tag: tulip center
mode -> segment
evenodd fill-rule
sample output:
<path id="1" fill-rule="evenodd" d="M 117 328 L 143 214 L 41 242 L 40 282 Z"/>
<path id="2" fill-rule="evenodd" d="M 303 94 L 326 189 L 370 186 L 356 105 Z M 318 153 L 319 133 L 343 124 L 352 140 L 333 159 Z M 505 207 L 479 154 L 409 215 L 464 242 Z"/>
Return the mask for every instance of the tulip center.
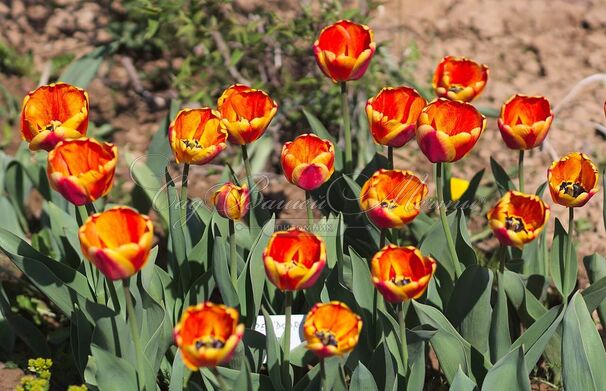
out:
<path id="1" fill-rule="evenodd" d="M 61 122 L 56 120 L 51 120 L 51 122 L 45 126 L 44 130 L 50 131 L 53 132 L 59 127 L 61 126 Z"/>
<path id="2" fill-rule="evenodd" d="M 332 332 L 328 331 L 317 331 L 315 334 L 316 337 L 320 339 L 320 340 L 324 346 L 335 346 L 335 348 L 338 344 L 336 337 Z"/>
<path id="3" fill-rule="evenodd" d="M 396 286 L 400 287 L 408 285 L 411 281 L 412 280 L 408 278 L 403 276 L 394 276 L 391 280 L 391 282 L 395 284 Z"/>
<path id="4" fill-rule="evenodd" d="M 192 139 L 181 139 L 181 140 L 186 147 L 190 149 L 199 149 L 204 148 L 204 146 L 200 144 L 198 140 Z"/>
<path id="5" fill-rule="evenodd" d="M 398 205 L 396 201 L 394 200 L 385 200 L 380 203 L 381 208 L 383 208 L 394 209 L 398 207 Z"/>
<path id="6" fill-rule="evenodd" d="M 513 216 L 507 216 L 505 220 L 505 225 L 507 230 L 510 230 L 516 232 L 526 231 L 525 225 L 523 219 L 519 217 Z"/>
<path id="7" fill-rule="evenodd" d="M 212 336 L 205 336 L 195 342 L 196 349 L 206 348 L 210 348 L 219 349 L 225 346 L 225 342 L 216 338 Z"/>
<path id="8" fill-rule="evenodd" d="M 559 190 L 572 197 L 576 198 L 582 194 L 587 192 L 587 191 L 583 186 L 578 183 L 568 182 L 562 182 L 560 185 Z"/>
<path id="9" fill-rule="evenodd" d="M 448 90 L 449 92 L 458 93 L 466 88 L 460 85 L 451 85 Z"/>

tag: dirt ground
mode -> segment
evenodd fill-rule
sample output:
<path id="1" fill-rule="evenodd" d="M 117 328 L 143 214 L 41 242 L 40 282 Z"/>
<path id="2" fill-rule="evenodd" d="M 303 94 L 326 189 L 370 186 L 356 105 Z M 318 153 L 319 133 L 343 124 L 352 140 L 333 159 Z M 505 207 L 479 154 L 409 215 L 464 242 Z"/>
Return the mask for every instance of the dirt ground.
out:
<path id="1" fill-rule="evenodd" d="M 478 106 L 498 108 L 511 94 L 520 93 L 545 95 L 557 111 L 549 138 L 552 149 L 537 150 L 528 155 L 526 165 L 527 189 L 534 189 L 545 180 L 547 168 L 553 159 L 572 151 L 584 151 L 602 165 L 606 164 L 606 135 L 596 131 L 596 124 L 605 124 L 603 105 L 606 98 L 605 75 L 597 82 L 580 89 L 576 95 L 560 105 L 576 84 L 583 79 L 603 71 L 606 60 L 606 9 L 604 0 L 435 0 L 429 1 L 407 0 L 390 0 L 379 7 L 371 24 L 378 42 L 388 42 L 394 56 L 405 56 L 411 43 L 415 43 L 420 56 L 417 66 L 417 81 L 427 83 L 436 64 L 445 55 L 466 56 L 487 64 L 491 72 L 485 92 L 477 101 Z M 106 29 L 109 22 L 107 7 L 120 8 L 120 2 L 96 2 L 65 0 L 43 1 L 3 0 L 0 4 L 0 42 L 17 49 L 20 53 L 32 53 L 34 67 L 41 73 L 50 59 L 62 53 L 84 54 L 95 46 L 111 39 Z M 120 58 L 113 58 L 103 65 L 97 78 L 88 88 L 91 99 L 91 120 L 97 124 L 110 123 L 116 130 L 112 140 L 123 148 L 142 153 L 167 110 L 152 108 L 132 89 L 132 82 Z M 506 167 L 513 167 L 518 155 L 504 146 L 494 120 L 489 120 L 487 129 L 473 153 L 462 161 L 453 165 L 453 174 L 468 178 L 481 168 L 489 168 L 489 158 L 493 157 Z M 580 256 L 595 252 L 606 253 L 606 236 L 602 221 L 602 194 L 598 194 L 587 206 L 577 211 L 577 217 L 591 222 L 591 228 L 579 235 Z M 430 174 L 430 165 L 416 152 L 415 143 L 396 151 L 397 167 Z M 0 83 L 14 95 L 20 98 L 36 86 L 37 80 L 0 74 Z M 271 190 L 290 198 L 301 198 L 303 194 L 292 186 L 286 186 L 282 176 L 276 175 Z M 194 170 L 191 189 L 194 196 L 205 194 L 204 170 Z M 552 215 L 565 220 L 565 208 L 552 205 Z M 142 71 L 165 66 L 163 60 L 144 64 Z M 19 138 L 16 127 L 9 151 L 17 145 Z M 171 97 L 172 91 L 153 91 L 159 96 Z"/>

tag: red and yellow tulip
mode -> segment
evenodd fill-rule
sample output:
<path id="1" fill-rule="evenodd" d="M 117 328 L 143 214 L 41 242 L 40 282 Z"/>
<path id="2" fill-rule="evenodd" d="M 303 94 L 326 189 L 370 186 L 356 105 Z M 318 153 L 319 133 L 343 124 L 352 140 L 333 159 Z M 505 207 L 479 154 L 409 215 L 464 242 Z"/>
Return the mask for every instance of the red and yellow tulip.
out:
<path id="1" fill-rule="evenodd" d="M 328 180 L 334 172 L 334 164 L 335 154 L 333 145 L 330 141 L 322 139 L 314 134 L 304 134 L 297 137 L 294 141 L 285 143 L 282 150 L 281 157 L 281 162 L 284 174 L 288 181 L 303 189 L 308 191 L 316 189 Z"/>
<path id="2" fill-rule="evenodd" d="M 220 125 L 220 118 L 219 113 L 209 108 L 201 108 L 197 109 L 185 109 L 180 111 L 177 115 L 174 121 L 170 124 L 168 132 L 169 142 L 177 163 L 181 163 L 201 165 L 208 163 L 217 156 L 220 152 L 226 148 L 227 132 Z"/>
<path id="3" fill-rule="evenodd" d="M 498 122 L 499 129 L 503 139 L 507 146 L 512 149 L 523 150 L 531 149 L 541 145 L 547 134 L 553 119 L 553 114 L 549 102 L 545 97 L 539 96 L 529 96 L 517 94 L 508 99 L 502 106 Z"/>
<path id="4" fill-rule="evenodd" d="M 425 107 L 419 117 L 417 127 L 416 138 L 420 148 L 430 161 L 434 163 L 441 162 L 453 162 L 460 159 L 470 152 L 485 129 L 487 119 L 474 107 L 467 103 L 442 99 L 437 99 Z"/>
<path id="5" fill-rule="evenodd" d="M 359 337 L 362 327 L 362 318 L 356 314 L 344 303 L 337 301 L 332 301 L 328 303 L 319 303 L 315 304 L 307 315 L 306 319 L 303 326 L 304 337 L 307 342 L 307 348 L 321 358 L 345 354 L 353 350 L 358 343 Z"/>
<path id="6" fill-rule="evenodd" d="M 320 33 L 319 37 L 315 42 L 313 46 L 314 54 L 318 65 L 324 74 L 335 82 L 341 82 L 360 79 L 365 72 L 376 49 L 372 31 L 369 27 L 346 20 L 342 20 L 324 28 Z"/>
<path id="7" fill-rule="evenodd" d="M 183 361 L 190 370 L 195 371 L 202 367 L 215 367 L 230 361 L 243 336 L 245 327 L 242 323 L 238 325 L 239 315 L 236 309 L 222 305 L 206 302 L 186 309 L 173 332 L 175 342 L 180 350 Z"/>
<path id="8" fill-rule="evenodd" d="M 391 228 L 400 227 L 412 221 L 420 212 L 421 204 L 428 192 L 427 186 L 419 178 L 409 171 L 381 169 L 373 174 L 361 188 L 360 203 L 361 208 L 378 228 Z"/>
<path id="9" fill-rule="evenodd" d="M 473 61 L 464 57 L 458 58 L 450 56 L 445 56 L 437 67 L 434 73 L 432 85 L 437 96 L 457 101 L 470 102 L 481 94 L 487 82 L 489 71 L 487 66 Z"/>
<path id="10" fill-rule="evenodd" d="M 419 116 L 426 103 L 425 99 L 413 88 L 403 86 L 401 87 L 390 87 L 384 88 L 374 97 L 368 100 L 366 106 L 366 111 L 369 123 L 369 129 L 376 143 L 397 148 L 402 146 L 415 137 L 417 122 Z"/>
<path id="11" fill-rule="evenodd" d="M 248 87 L 247 85 L 235 84 L 226 89 L 218 100 L 218 108 L 221 118 L 221 127 L 227 131 L 228 135 L 228 141 L 234 144 L 242 145 L 249 144 L 253 142 L 263 135 L 269 124 L 277 112 L 278 106 L 276 102 L 270 98 L 266 92 Z"/>
<path id="12" fill-rule="evenodd" d="M 574 152 L 567 155 L 561 159 L 552 163 L 548 171 L 547 177 L 550 191 L 553 201 L 566 207 L 580 207 L 585 205 L 597 192 L 599 188 L 598 174 L 598 170 L 596 166 L 585 153 Z"/>
<path id="13" fill-rule="evenodd" d="M 426 290 L 430 280 L 435 272 L 437 265 L 435 260 L 430 257 L 423 257 L 419 249 L 411 246 L 403 247 L 399 247 L 391 244 L 386 246 L 377 253 L 376 253 L 371 262 L 371 271 L 373 284 L 384 297 L 388 301 L 396 303 L 419 298 Z"/>
<path id="14" fill-rule="evenodd" d="M 78 233 L 83 255 L 91 262 L 110 280 L 125 279 L 138 272 L 147 262 L 153 239 L 153 225 L 149 217 L 140 214 L 131 208 L 119 206 L 90 216 L 80 228 Z"/>
<path id="15" fill-rule="evenodd" d="M 24 98 L 21 115 L 21 130 L 22 138 L 28 142 L 30 150 L 38 150 L 43 149 L 49 151 L 54 148 L 57 143 L 63 140 L 79 138 L 85 135 L 88 127 L 89 101 L 87 92 L 80 88 L 64 83 L 55 83 L 42 86 L 31 92 Z"/>
<path id="16" fill-rule="evenodd" d="M 273 234 L 263 254 L 264 265 L 268 279 L 282 291 L 293 291 L 308 288 L 316 282 L 325 266 L 326 262 L 326 251 L 324 241 L 314 234 L 298 228 L 292 228 L 287 231 L 280 231 Z"/>
<path id="17" fill-rule="evenodd" d="M 213 195 L 211 200 L 218 212 L 222 217 L 234 220 L 240 220 L 248 213 L 250 196 L 248 188 L 246 185 L 238 186 L 230 182 L 227 182 L 220 187 Z"/>
<path id="18" fill-rule="evenodd" d="M 549 217 L 549 206 L 544 203 L 541 198 L 536 195 L 531 195 L 522 193 L 515 191 L 508 191 L 487 214 L 489 225 L 495 235 L 503 246 L 514 246 L 520 248 L 535 239 L 541 232 Z"/>
<path id="19" fill-rule="evenodd" d="M 102 143 L 90 138 L 77 139 L 61 141 L 48 153 L 47 173 L 51 187 L 58 192 L 70 202 L 76 205 L 82 205 L 92 202 L 105 195 L 111 190 L 117 162 L 117 147 L 109 143 Z"/>

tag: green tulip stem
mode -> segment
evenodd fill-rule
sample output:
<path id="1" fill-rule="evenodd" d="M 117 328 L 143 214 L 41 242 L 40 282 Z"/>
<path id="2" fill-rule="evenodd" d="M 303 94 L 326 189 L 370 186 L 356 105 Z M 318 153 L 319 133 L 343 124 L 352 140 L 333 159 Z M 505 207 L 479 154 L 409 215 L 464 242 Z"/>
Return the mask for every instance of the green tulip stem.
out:
<path id="1" fill-rule="evenodd" d="M 341 105 L 343 121 L 345 144 L 345 165 L 344 170 L 346 175 L 350 175 L 352 172 L 352 148 L 351 125 L 351 121 L 348 100 L 347 85 L 345 81 L 340 83 L 341 89 Z"/>
<path id="2" fill-rule="evenodd" d="M 400 331 L 400 335 L 402 347 L 401 352 L 401 358 L 405 373 L 407 372 L 408 362 L 408 354 L 406 333 L 405 322 L 406 313 L 409 307 L 410 301 L 406 301 L 401 303 L 399 308 L 398 315 Z"/>
<path id="3" fill-rule="evenodd" d="M 189 164 L 185 163 L 183 169 L 181 187 L 181 194 L 180 199 L 181 205 L 181 221 L 182 227 L 186 227 L 187 209 L 187 202 L 188 186 Z"/>
<path id="4" fill-rule="evenodd" d="M 573 248 L 574 226 L 574 208 L 569 206 L 568 235 L 568 239 L 566 245 L 566 254 L 565 256 L 567 260 L 566 263 L 566 267 L 577 268 L 576 259 L 573 263 L 574 253 Z"/>
<path id="5" fill-rule="evenodd" d="M 236 234 L 235 236 L 235 225 L 234 220 L 230 219 L 228 221 L 229 234 L 230 254 L 230 274 L 232 283 L 235 289 L 237 289 L 237 276 L 238 272 L 237 261 Z"/>
<path id="6" fill-rule="evenodd" d="M 522 148 L 519 152 L 518 167 L 519 191 L 524 193 L 524 154 L 525 152 Z"/>
<path id="7" fill-rule="evenodd" d="M 393 170 L 394 168 L 394 153 L 392 145 L 387 147 L 388 157 L 388 169 Z"/>
<path id="8" fill-rule="evenodd" d="M 130 291 L 129 289 L 130 277 L 123 279 L 123 289 L 128 319 L 127 320 L 135 347 L 137 374 L 141 388 L 143 389 L 145 372 L 143 364 L 144 357 L 138 328 L 138 324 L 136 316 Z"/>
<path id="9" fill-rule="evenodd" d="M 216 379 L 219 384 L 219 389 L 220 387 L 221 391 L 230 391 L 230 388 L 227 387 L 224 377 L 222 376 L 216 367 L 212 367 L 211 370 Z"/>
<path id="10" fill-rule="evenodd" d="M 439 161 L 436 165 L 435 175 L 436 177 L 436 189 L 438 201 L 438 206 L 440 217 L 447 243 L 450 255 L 454 265 L 455 270 L 455 274 L 457 278 L 461 275 L 461 270 L 459 261 L 451 231 L 448 223 L 444 201 L 443 189 L 444 185 L 443 176 L 443 163 Z"/>
<path id="11" fill-rule="evenodd" d="M 285 328 L 282 340 L 283 354 L 283 361 L 284 381 L 286 385 L 289 381 L 288 380 L 290 376 L 290 347 L 291 321 L 292 311 L 293 291 L 285 291 Z M 289 389 L 292 387 L 286 387 Z"/>
<path id="12" fill-rule="evenodd" d="M 503 274 L 505 270 L 505 266 L 507 261 L 507 256 L 508 252 L 506 248 L 504 246 L 500 246 L 497 254 L 499 262 L 499 270 L 500 274 Z"/>
<path id="13" fill-rule="evenodd" d="M 253 187 L 254 183 L 252 177 L 252 173 L 246 144 L 242 144 L 241 147 L 243 160 L 247 179 L 247 183 L 249 188 L 249 193 L 250 191 L 252 195 Z"/>
<path id="14" fill-rule="evenodd" d="M 97 213 L 95 206 L 92 202 L 88 202 L 90 203 L 85 204 L 86 210 L 89 217 L 96 213 Z"/>
<path id="15" fill-rule="evenodd" d="M 329 391 L 329 389 L 327 383 L 326 371 L 325 364 L 325 359 L 321 357 L 320 361 L 321 379 L 321 383 L 322 391 Z"/>
<path id="16" fill-rule="evenodd" d="M 307 216 L 307 230 L 312 233 L 313 221 L 314 221 L 312 207 L 312 199 L 310 191 L 305 191 L 306 204 Z"/>

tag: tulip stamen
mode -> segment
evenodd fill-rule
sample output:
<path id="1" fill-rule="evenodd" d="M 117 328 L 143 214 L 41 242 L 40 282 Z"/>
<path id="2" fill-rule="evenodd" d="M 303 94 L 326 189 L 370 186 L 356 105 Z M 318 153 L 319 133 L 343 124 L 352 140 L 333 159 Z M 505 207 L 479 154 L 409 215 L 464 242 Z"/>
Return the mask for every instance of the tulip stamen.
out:
<path id="1" fill-rule="evenodd" d="M 457 93 L 465 89 L 463 88 L 465 87 L 458 85 L 453 85 L 449 87 L 448 91 L 450 92 Z"/>
<path id="2" fill-rule="evenodd" d="M 408 285 L 411 281 L 411 279 L 406 277 L 400 276 L 394 276 L 391 280 L 391 282 L 395 284 L 396 286 L 400 287 Z"/>
<path id="3" fill-rule="evenodd" d="M 186 148 L 193 149 L 198 149 L 205 148 L 201 145 L 200 145 L 199 141 L 194 139 L 183 139 L 181 140 L 186 147 Z"/>
<path id="4" fill-rule="evenodd" d="M 210 336 L 207 336 L 200 339 L 195 342 L 196 349 L 208 348 L 219 349 L 223 348 L 225 344 L 225 342 L 214 337 Z"/>
<path id="5" fill-rule="evenodd" d="M 513 216 L 508 216 L 505 220 L 505 225 L 507 230 L 510 230 L 516 232 L 520 232 L 522 231 L 527 232 L 523 219 L 519 217 Z"/>
<path id="6" fill-rule="evenodd" d="M 51 122 L 44 127 L 44 131 L 45 130 L 53 132 L 59 127 L 61 126 L 61 122 L 56 120 L 52 120 Z"/>
<path id="7" fill-rule="evenodd" d="M 325 346 L 333 346 L 337 347 L 338 346 L 338 342 L 335 335 L 332 332 L 328 331 L 317 331 L 315 334 L 316 337 L 320 339 L 321 343 Z"/>
<path id="8" fill-rule="evenodd" d="M 572 197 L 576 198 L 582 194 L 587 192 L 587 191 L 582 185 L 578 183 L 569 182 L 565 181 L 567 182 L 562 182 L 559 187 L 559 190 Z"/>
<path id="9" fill-rule="evenodd" d="M 380 205 L 382 209 L 383 208 L 394 209 L 398 207 L 398 205 L 396 201 L 392 200 L 385 200 L 387 201 L 382 201 Z"/>

